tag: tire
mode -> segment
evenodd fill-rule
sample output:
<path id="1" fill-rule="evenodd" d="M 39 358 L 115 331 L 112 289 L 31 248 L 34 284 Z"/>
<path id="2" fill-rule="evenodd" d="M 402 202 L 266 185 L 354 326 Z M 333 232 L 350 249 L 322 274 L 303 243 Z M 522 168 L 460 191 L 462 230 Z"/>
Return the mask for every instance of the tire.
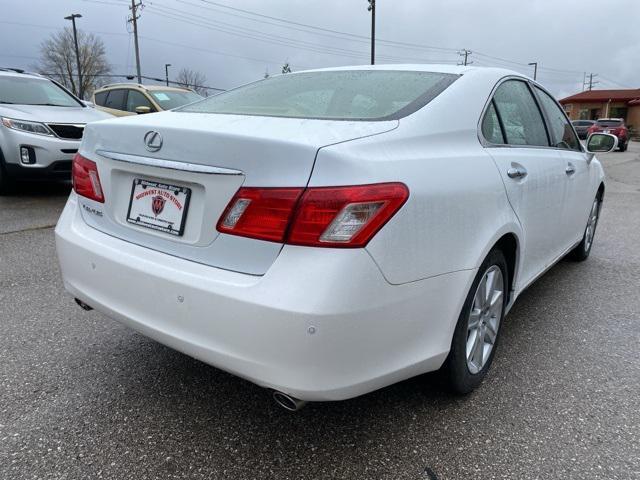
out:
<path id="1" fill-rule="evenodd" d="M 620 144 L 619 151 L 621 152 L 625 152 L 627 150 L 628 146 L 628 141 L 621 145 Z"/>
<path id="2" fill-rule="evenodd" d="M 509 282 L 507 265 L 504 254 L 496 248 L 490 252 L 479 269 L 468 294 L 458 320 L 453 336 L 451 348 L 443 369 L 449 387 L 454 393 L 467 394 L 479 386 L 489 370 L 497 348 L 501 327 L 503 322 Z M 493 302 L 487 302 L 482 289 L 488 282 L 492 282 Z M 473 339 L 483 340 L 481 344 Z M 471 325 L 478 325 L 475 329 Z"/>
<path id="3" fill-rule="evenodd" d="M 585 261 L 589 256 L 593 243 L 602 204 L 602 196 L 598 193 L 595 198 L 591 208 L 583 236 L 581 242 L 568 254 L 568 258 L 575 261 Z"/>
<path id="4" fill-rule="evenodd" d="M 13 185 L 9 176 L 8 176 L 4 167 L 4 158 L 0 150 L 0 195 L 4 195 L 12 192 L 13 188 Z"/>

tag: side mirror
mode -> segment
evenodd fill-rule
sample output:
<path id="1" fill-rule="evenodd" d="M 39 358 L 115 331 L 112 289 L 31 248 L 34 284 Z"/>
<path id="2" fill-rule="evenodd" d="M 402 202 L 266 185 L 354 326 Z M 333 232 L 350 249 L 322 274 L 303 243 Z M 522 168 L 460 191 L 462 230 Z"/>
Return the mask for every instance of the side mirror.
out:
<path id="1" fill-rule="evenodd" d="M 146 114 L 151 112 L 151 111 L 150 107 L 146 106 L 139 106 L 135 108 L 135 112 L 138 114 Z"/>
<path id="2" fill-rule="evenodd" d="M 616 149 L 618 145 L 618 139 L 615 135 L 603 133 L 593 133 L 588 137 L 586 146 L 588 152 L 593 153 L 607 153 L 612 151 Z"/>

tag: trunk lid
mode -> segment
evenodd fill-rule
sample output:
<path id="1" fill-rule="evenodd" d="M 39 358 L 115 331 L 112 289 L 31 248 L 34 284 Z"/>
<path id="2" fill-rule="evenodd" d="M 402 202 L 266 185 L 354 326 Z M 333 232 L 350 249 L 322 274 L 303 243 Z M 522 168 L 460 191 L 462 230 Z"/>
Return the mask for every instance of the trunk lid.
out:
<path id="1" fill-rule="evenodd" d="M 398 121 L 364 122 L 317 120 L 176 112 L 166 112 L 110 120 L 87 126 L 80 153 L 97 163 L 105 200 L 104 205 L 80 197 L 82 215 L 86 222 L 98 230 L 142 246 L 201 263 L 231 270 L 258 275 L 264 274 L 280 252 L 282 244 L 221 234 L 216 229 L 216 224 L 228 203 L 240 186 L 277 187 L 303 187 L 307 185 L 318 149 L 329 145 L 389 131 L 397 126 Z M 161 231 L 144 226 L 145 217 L 151 222 L 163 221 L 161 212 L 157 217 L 153 201 L 156 196 L 155 184 L 170 189 L 161 193 L 167 198 L 165 215 L 169 215 L 172 202 L 178 204 L 171 192 L 176 194 L 184 212 L 184 227 L 181 235 L 176 235 L 176 221 L 173 232 Z M 145 143 L 145 137 L 151 131 L 160 134 L 153 139 L 151 151 Z M 190 189 L 189 201 L 185 202 L 185 195 L 173 187 Z M 146 197 L 140 194 L 149 184 L 155 193 Z M 130 215 L 137 216 L 142 209 L 142 221 L 136 224 Z M 136 203 L 130 203 L 135 189 Z M 134 186 L 141 179 L 145 185 Z"/>

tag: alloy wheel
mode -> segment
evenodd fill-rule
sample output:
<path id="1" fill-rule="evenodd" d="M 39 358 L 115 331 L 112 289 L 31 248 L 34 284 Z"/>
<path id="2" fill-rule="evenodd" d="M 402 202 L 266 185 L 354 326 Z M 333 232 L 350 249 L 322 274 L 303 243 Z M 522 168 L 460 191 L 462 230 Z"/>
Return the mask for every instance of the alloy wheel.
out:
<path id="1" fill-rule="evenodd" d="M 585 242 L 584 244 L 585 252 L 588 252 L 593 242 L 599 214 L 599 208 L 600 202 L 598 198 L 596 198 L 593 203 L 589 216 L 587 225 L 585 233 Z"/>
<path id="2" fill-rule="evenodd" d="M 489 359 L 495 344 L 503 310 L 504 296 L 504 281 L 501 269 L 496 265 L 491 265 L 484 274 L 478 285 L 473 301 L 467 324 L 467 333 L 466 352 L 467 366 L 471 374 L 476 374 L 481 371 Z"/>

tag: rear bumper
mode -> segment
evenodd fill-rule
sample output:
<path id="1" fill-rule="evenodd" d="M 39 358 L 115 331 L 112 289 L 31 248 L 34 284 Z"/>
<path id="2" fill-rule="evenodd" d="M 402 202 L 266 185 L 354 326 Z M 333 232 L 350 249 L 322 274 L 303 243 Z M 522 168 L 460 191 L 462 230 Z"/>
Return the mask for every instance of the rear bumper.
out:
<path id="1" fill-rule="evenodd" d="M 56 243 L 65 286 L 70 293 L 101 312 L 168 346 L 265 387 L 272 388 L 308 401 L 339 400 L 360 395 L 418 374 L 439 368 L 447 356 L 453 331 L 463 300 L 476 271 L 456 272 L 401 286 L 388 284 L 364 249 L 319 249 L 286 246 L 264 277 L 226 271 L 174 257 L 117 239 L 89 227 L 81 218 L 76 199 L 72 193 L 56 228 Z"/>

